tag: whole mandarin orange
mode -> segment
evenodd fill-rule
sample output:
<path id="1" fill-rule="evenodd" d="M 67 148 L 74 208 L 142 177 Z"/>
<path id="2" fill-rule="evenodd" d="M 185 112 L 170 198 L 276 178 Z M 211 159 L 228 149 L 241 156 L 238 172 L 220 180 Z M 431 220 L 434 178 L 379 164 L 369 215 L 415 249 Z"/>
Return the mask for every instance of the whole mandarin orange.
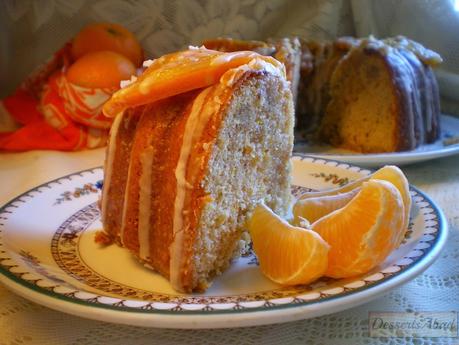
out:
<path id="1" fill-rule="evenodd" d="M 89 53 L 81 57 L 71 65 L 67 72 L 67 79 L 72 83 L 79 86 L 90 88 L 108 88 L 115 87 L 119 89 L 120 81 L 130 79 L 130 77 L 136 73 L 136 69 L 133 63 L 126 57 L 118 53 L 110 51 L 99 51 L 95 52 Z"/>
<path id="2" fill-rule="evenodd" d="M 141 45 L 132 33 L 121 25 L 112 23 L 96 23 L 87 26 L 81 30 L 73 40 L 72 51 L 72 55 L 75 60 L 88 53 L 103 50 L 110 50 L 121 54 L 127 57 L 138 67 L 141 65 L 143 58 L 143 51 Z"/>

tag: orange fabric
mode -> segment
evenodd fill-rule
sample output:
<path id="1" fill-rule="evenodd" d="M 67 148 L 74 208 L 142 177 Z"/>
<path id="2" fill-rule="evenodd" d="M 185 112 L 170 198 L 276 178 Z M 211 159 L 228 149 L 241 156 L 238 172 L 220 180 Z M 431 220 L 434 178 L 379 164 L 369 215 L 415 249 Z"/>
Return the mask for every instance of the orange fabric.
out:
<path id="1" fill-rule="evenodd" d="M 77 123 L 94 128 L 109 129 L 113 120 L 103 115 L 102 111 L 102 107 L 105 103 L 118 88 L 86 88 L 75 85 L 69 82 L 63 72 L 51 77 L 48 87 L 52 89 L 52 99 L 48 99 L 43 95 L 42 102 L 42 111 L 46 110 L 47 103 L 58 103 L 62 109 L 61 111 L 69 118 Z"/>
<path id="2" fill-rule="evenodd" d="M 12 132 L 0 133 L 0 150 L 7 151 L 24 151 L 38 149 L 71 151 L 105 146 L 108 135 L 108 130 L 112 121 L 102 115 L 101 108 L 103 104 L 115 90 L 107 89 L 89 89 L 79 87 L 68 82 L 65 77 L 65 71 L 70 62 L 69 53 L 71 46 L 68 44 L 58 51 L 50 61 L 27 79 L 14 93 L 1 101 L 4 108 L 16 122 L 23 126 L 17 130 Z"/>

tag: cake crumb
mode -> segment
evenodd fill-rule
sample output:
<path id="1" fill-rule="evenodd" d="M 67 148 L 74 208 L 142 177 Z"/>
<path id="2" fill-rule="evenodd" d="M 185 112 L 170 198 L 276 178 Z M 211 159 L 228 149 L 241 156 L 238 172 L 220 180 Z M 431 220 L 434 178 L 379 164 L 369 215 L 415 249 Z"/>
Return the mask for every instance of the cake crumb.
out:
<path id="1" fill-rule="evenodd" d="M 100 230 L 96 232 L 95 237 L 95 242 L 103 246 L 107 246 L 113 243 L 112 239 L 111 239 L 107 233 L 102 230 Z"/>

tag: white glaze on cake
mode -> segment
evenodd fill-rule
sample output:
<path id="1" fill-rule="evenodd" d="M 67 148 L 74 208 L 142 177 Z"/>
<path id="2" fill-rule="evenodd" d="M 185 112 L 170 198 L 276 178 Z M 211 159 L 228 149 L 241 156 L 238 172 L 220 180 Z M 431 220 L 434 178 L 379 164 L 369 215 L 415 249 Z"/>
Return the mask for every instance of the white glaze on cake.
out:
<path id="1" fill-rule="evenodd" d="M 104 172 L 104 185 L 107 186 L 103 188 L 102 195 L 102 201 L 101 210 L 102 222 L 105 223 L 107 215 L 108 190 L 111 183 L 112 172 L 112 168 L 115 156 L 116 146 L 116 139 L 120 124 L 122 119 L 124 115 L 124 112 L 120 112 L 115 118 L 110 131 L 110 135 L 108 145 L 106 161 Z"/>
<path id="2" fill-rule="evenodd" d="M 204 106 L 204 102 L 212 87 L 209 87 L 201 92 L 194 101 L 191 111 L 185 126 L 184 136 L 179 158 L 175 172 L 175 176 L 177 180 L 176 195 L 174 206 L 173 231 L 173 241 L 170 247 L 170 280 L 173 287 L 178 290 L 181 290 L 182 284 L 180 278 L 180 270 L 182 262 L 183 234 L 183 209 L 187 190 L 192 186 L 186 181 L 186 169 L 190 153 L 194 143 L 199 139 L 206 124 L 210 117 L 214 112 L 209 110 L 202 112 Z"/>
<path id="3" fill-rule="evenodd" d="M 285 68 L 282 64 L 275 65 L 261 58 L 255 58 L 247 64 L 231 70 L 222 75 L 220 79 L 220 83 L 224 84 L 229 87 L 230 87 L 246 72 L 251 70 L 256 71 L 265 71 L 271 74 L 285 78 L 286 78 Z"/>
<path id="4" fill-rule="evenodd" d="M 142 153 L 140 158 L 141 166 L 141 175 L 139 181 L 140 186 L 139 197 L 138 235 L 139 243 L 139 257 L 144 260 L 148 260 L 150 256 L 150 226 L 151 204 L 151 194 L 152 182 L 151 178 L 154 149 L 150 146 Z"/>
<path id="5" fill-rule="evenodd" d="M 251 58 L 257 56 L 258 54 L 250 52 L 247 57 L 247 51 L 241 51 L 239 52 L 232 52 L 224 54 L 222 54 L 213 59 L 211 63 L 209 64 L 212 66 L 216 65 L 225 64 L 237 58 L 242 57 L 246 57 Z"/>

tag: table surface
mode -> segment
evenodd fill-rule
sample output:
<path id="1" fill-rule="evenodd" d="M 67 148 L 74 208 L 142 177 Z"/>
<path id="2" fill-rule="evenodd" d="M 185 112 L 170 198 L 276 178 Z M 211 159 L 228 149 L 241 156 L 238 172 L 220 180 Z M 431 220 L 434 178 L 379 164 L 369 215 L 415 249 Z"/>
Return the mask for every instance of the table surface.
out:
<path id="1" fill-rule="evenodd" d="M 425 191 L 443 210 L 449 223 L 449 237 L 447 245 L 436 262 L 421 275 L 412 281 L 369 303 L 343 312 L 317 318 L 283 324 L 234 329 L 200 330 L 176 330 L 144 328 L 113 324 L 85 319 L 61 313 L 41 306 L 15 295 L 0 284 L 0 345 L 13 344 L 174 344 L 182 343 L 191 344 L 371 344 L 379 343 L 392 344 L 403 344 L 413 340 L 402 338 L 369 338 L 367 328 L 369 312 L 459 311 L 459 155 L 404 167 L 410 183 Z M 0 154 L 0 204 L 4 203 L 39 184 L 73 172 L 102 165 L 104 149 L 71 153 L 36 151 L 12 154 Z M 459 344 L 459 338 L 418 338 L 415 344 Z"/>

